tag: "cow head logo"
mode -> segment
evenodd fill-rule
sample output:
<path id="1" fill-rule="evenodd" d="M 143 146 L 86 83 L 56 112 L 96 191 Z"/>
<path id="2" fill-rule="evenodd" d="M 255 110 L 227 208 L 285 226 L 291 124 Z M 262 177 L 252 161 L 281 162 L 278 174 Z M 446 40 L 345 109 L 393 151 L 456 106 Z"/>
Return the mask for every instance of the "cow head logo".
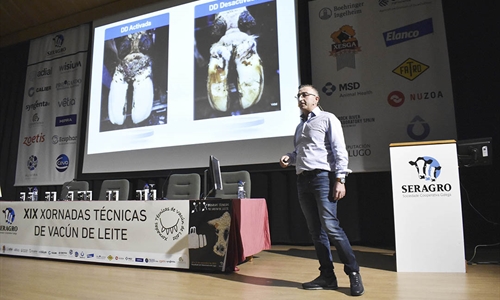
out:
<path id="1" fill-rule="evenodd" d="M 441 171 L 441 167 L 439 162 L 435 158 L 427 156 L 422 156 L 413 161 L 409 161 L 410 165 L 415 167 L 418 175 L 418 178 L 422 180 L 435 182 L 439 176 Z"/>
<path id="2" fill-rule="evenodd" d="M 15 217 L 15 213 L 14 209 L 13 209 L 9 207 L 4 210 L 2 210 L 2 214 L 3 213 L 5 218 L 5 222 L 10 225 L 11 224 L 13 224 Z"/>

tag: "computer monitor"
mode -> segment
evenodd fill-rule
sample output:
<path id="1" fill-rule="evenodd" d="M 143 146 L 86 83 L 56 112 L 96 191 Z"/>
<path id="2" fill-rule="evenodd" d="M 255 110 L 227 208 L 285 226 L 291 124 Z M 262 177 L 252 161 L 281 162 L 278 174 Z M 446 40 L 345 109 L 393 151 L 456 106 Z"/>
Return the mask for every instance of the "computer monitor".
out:
<path id="1" fill-rule="evenodd" d="M 220 163 L 218 159 L 214 156 L 210 154 L 209 161 L 209 168 L 204 171 L 204 200 L 210 197 L 214 197 L 217 190 L 223 190 L 222 182 L 222 178 L 220 168 Z"/>
<path id="2" fill-rule="evenodd" d="M 457 150 L 459 166 L 462 167 L 468 167 L 489 165 L 492 164 L 492 140 L 491 136 L 486 138 L 470 139 L 457 141 Z"/>

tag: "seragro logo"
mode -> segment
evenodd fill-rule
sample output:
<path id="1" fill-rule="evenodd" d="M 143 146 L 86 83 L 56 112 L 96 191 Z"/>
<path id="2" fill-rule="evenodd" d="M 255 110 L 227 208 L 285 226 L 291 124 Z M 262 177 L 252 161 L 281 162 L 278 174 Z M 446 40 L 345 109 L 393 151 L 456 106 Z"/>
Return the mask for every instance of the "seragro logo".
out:
<path id="1" fill-rule="evenodd" d="M 16 214 L 14 209 L 10 207 L 8 207 L 3 210 L 2 211 L 4 220 L 7 225 L 1 224 L 0 225 L 0 234 L 12 234 L 16 235 L 18 230 L 18 226 L 12 225 L 14 222 Z"/>
<path id="2" fill-rule="evenodd" d="M 7 224 L 13 224 L 13 223 L 15 219 L 15 212 L 13 208 L 12 208 L 9 207 L 2 211 L 2 212 L 4 215 L 4 220 L 5 220 Z"/>
<path id="3" fill-rule="evenodd" d="M 443 168 L 440 163 L 435 157 L 427 156 L 419 156 L 408 162 L 409 168 L 409 172 L 415 172 L 414 175 L 417 180 L 423 182 L 420 184 L 406 184 L 401 186 L 401 192 L 404 196 L 413 197 L 447 196 L 451 196 L 452 185 L 449 183 L 440 183 L 438 179 L 443 171 Z"/>
<path id="4" fill-rule="evenodd" d="M 66 171 L 69 166 L 70 161 L 69 160 L 68 156 L 64 154 L 62 154 L 58 156 L 56 160 L 56 167 L 57 171 L 62 172 Z"/>

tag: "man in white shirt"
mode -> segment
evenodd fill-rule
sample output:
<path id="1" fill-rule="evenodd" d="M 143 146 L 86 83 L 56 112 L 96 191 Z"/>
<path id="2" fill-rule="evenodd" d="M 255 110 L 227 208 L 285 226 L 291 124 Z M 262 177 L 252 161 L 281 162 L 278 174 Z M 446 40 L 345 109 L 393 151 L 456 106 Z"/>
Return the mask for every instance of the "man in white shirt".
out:
<path id="1" fill-rule="evenodd" d="M 310 85 L 301 85 L 297 95 L 298 105 L 302 113 L 300 122 L 296 129 L 294 141 L 295 150 L 281 157 L 280 164 L 284 169 L 290 165 L 295 165 L 297 176 L 297 186 L 299 202 L 305 217 L 310 234 L 312 238 L 320 265 L 320 276 L 310 282 L 302 283 L 303 289 L 337 289 L 338 285 L 334 270 L 330 245 L 330 240 L 335 247 L 344 266 L 344 272 L 349 276 L 351 295 L 358 296 L 364 294 L 364 289 L 355 255 L 345 233 L 341 227 L 337 218 L 337 201 L 343 198 L 346 194 L 345 181 L 346 176 L 352 171 L 348 169 L 348 155 L 345 144 L 341 123 L 335 115 L 321 110 L 318 104 L 320 98 L 316 89 Z"/>

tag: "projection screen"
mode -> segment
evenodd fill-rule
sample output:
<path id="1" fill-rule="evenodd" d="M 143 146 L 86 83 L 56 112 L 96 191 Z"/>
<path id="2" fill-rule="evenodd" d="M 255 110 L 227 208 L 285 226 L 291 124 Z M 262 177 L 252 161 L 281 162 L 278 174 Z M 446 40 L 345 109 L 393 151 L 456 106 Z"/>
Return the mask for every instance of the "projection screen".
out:
<path id="1" fill-rule="evenodd" d="M 100 173 L 207 167 L 209 155 L 215 155 L 223 165 L 244 165 L 277 162 L 281 155 L 293 149 L 292 136 L 300 113 L 294 97 L 299 84 L 295 0 L 237 0 L 233 1 L 197 1 L 179 4 L 179 1 L 166 1 L 134 11 L 95 21 L 93 25 L 92 59 L 86 136 L 82 173 Z"/>

